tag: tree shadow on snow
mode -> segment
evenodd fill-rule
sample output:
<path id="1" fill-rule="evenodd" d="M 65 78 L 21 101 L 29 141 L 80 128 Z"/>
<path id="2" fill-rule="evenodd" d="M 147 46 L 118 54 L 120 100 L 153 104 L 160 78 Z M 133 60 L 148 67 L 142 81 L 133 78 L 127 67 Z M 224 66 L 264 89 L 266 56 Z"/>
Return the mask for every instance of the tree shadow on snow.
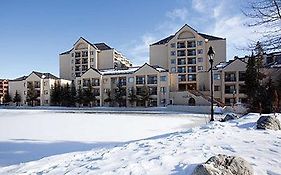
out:
<path id="1" fill-rule="evenodd" d="M 7 166 L 20 163 L 25 162 L 41 159 L 41 158 L 55 155 L 60 154 L 81 151 L 86 151 L 94 149 L 105 148 L 110 148 L 116 146 L 120 144 L 120 142 L 103 142 L 91 143 L 75 142 L 67 141 L 49 142 L 45 142 L 36 140 L 20 139 L 12 140 L 5 142 L 0 142 L 0 166 Z"/>

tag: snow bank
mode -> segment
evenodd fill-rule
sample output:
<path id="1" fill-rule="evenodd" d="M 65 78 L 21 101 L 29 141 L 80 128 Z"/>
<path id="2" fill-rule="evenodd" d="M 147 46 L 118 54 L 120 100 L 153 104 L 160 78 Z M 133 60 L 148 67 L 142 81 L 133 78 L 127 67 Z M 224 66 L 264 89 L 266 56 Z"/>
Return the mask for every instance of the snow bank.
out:
<path id="1" fill-rule="evenodd" d="M 235 121 L 221 123 L 217 122 L 179 132 L 162 135 L 152 138 L 132 142 L 112 148 L 60 155 L 41 159 L 37 161 L 6 167 L 0 169 L 0 174 L 89 174 L 182 174 L 190 174 L 198 163 L 204 162 L 212 156 L 219 154 L 236 155 L 241 157 L 248 161 L 253 167 L 256 174 L 280 174 L 281 170 L 281 131 L 261 130 L 255 130 L 256 124 L 254 123 L 258 120 L 259 116 L 255 114 L 250 114 Z"/>

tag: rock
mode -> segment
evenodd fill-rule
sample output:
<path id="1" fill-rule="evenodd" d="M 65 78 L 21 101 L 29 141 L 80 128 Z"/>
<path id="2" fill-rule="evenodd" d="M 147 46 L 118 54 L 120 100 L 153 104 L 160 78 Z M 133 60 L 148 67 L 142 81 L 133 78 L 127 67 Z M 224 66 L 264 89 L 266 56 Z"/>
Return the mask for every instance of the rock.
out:
<path id="1" fill-rule="evenodd" d="M 247 161 L 240 157 L 234 156 L 230 156 L 219 154 L 219 155 L 211 157 L 206 163 L 198 165 L 194 170 L 192 174 L 193 175 L 226 175 L 224 174 L 231 175 L 253 175 L 253 169 L 249 163 Z"/>
<path id="2" fill-rule="evenodd" d="M 228 115 L 227 113 L 224 119 L 224 121 L 227 121 L 236 119 L 240 118 L 235 114 L 233 113 L 229 113 Z"/>
<path id="3" fill-rule="evenodd" d="M 281 126 L 280 122 L 276 117 L 272 116 L 262 116 L 258 119 L 257 124 L 257 129 L 264 129 L 277 130 L 281 130 Z"/>

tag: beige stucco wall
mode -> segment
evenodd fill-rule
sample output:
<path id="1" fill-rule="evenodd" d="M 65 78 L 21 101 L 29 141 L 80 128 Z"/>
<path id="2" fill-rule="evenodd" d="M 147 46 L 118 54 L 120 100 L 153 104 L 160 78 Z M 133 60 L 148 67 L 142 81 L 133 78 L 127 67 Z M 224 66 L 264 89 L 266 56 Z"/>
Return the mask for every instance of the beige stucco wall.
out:
<path id="1" fill-rule="evenodd" d="M 169 69 L 168 64 L 168 53 L 167 46 L 165 45 L 152 45 L 148 48 L 150 49 L 149 54 L 150 52 L 149 63 L 151 65 L 158 65 L 166 69 Z"/>
<path id="2" fill-rule="evenodd" d="M 114 66 L 114 50 L 112 49 L 110 50 L 108 50 L 100 51 L 98 55 L 98 68 L 101 69 L 106 69 L 113 68 Z"/>

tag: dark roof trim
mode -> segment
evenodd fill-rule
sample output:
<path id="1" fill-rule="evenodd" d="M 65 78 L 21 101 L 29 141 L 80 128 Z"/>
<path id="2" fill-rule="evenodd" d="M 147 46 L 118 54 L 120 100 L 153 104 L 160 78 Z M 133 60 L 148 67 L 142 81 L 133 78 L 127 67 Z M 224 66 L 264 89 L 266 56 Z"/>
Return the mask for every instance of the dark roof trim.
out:
<path id="1" fill-rule="evenodd" d="M 29 76 L 24 76 L 11 80 L 8 81 L 20 81 L 24 80 Z"/>
<path id="2" fill-rule="evenodd" d="M 33 71 L 28 77 L 33 73 L 39 77 L 40 78 L 42 78 L 42 76 L 45 76 L 45 78 L 50 79 L 59 79 L 59 78 L 50 73 L 44 73 Z"/>
<path id="3" fill-rule="evenodd" d="M 240 59 L 235 59 L 233 60 L 229 60 L 228 63 L 222 68 L 224 69 L 228 66 L 232 64 L 234 62 L 238 60 L 246 64 L 248 64 L 246 62 Z"/>
<path id="4" fill-rule="evenodd" d="M 162 45 L 167 43 L 176 35 L 171 35 L 159 41 L 152 44 L 151 43 L 151 47 L 153 45 Z"/>
<path id="5" fill-rule="evenodd" d="M 198 33 L 199 35 L 206 39 L 211 40 L 226 40 L 226 38 L 223 38 L 210 35 L 202 33 Z"/>
<path id="6" fill-rule="evenodd" d="M 70 53 L 73 49 L 73 48 L 65 52 L 58 54 L 61 55 L 65 55 Z"/>
<path id="7" fill-rule="evenodd" d="M 83 40 L 96 49 L 98 49 L 96 46 L 84 38 L 82 37 L 81 37 L 73 44 L 76 45 L 79 40 L 82 39 Z"/>
<path id="8" fill-rule="evenodd" d="M 94 45 L 100 50 L 109 50 L 114 49 L 112 48 L 105 43 L 95 43 Z"/>
<path id="9" fill-rule="evenodd" d="M 82 76 L 90 70 L 93 70 L 99 74 L 102 75 L 99 70 L 94 68 L 90 67 L 88 70 L 78 77 L 81 77 Z"/>

